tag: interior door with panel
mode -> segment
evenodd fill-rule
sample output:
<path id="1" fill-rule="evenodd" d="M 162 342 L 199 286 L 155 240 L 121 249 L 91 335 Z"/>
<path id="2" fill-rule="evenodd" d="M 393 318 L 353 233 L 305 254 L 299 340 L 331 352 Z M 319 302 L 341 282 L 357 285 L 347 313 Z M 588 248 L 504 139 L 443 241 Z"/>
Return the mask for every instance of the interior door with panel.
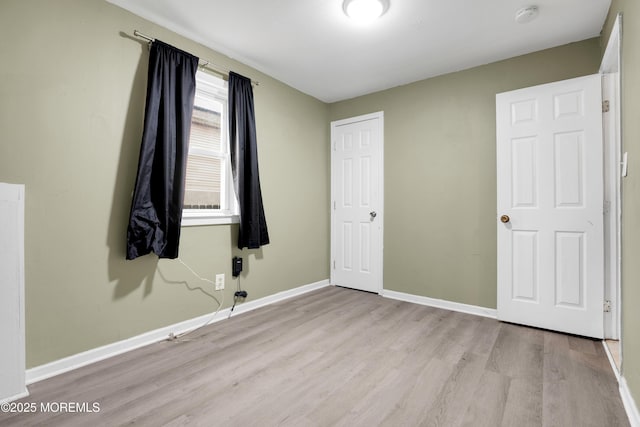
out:
<path id="1" fill-rule="evenodd" d="M 332 284 L 377 293 L 382 290 L 382 261 L 383 191 L 382 166 L 383 134 L 383 112 L 331 122 L 332 154 L 331 159 L 332 179 L 331 252 L 332 257 L 331 274 Z"/>
<path id="2" fill-rule="evenodd" d="M 592 337 L 603 338 L 604 255 L 603 250 L 603 167 L 601 75 L 593 75 L 504 93 L 496 95 L 497 133 L 497 166 L 498 316 L 500 320 Z"/>

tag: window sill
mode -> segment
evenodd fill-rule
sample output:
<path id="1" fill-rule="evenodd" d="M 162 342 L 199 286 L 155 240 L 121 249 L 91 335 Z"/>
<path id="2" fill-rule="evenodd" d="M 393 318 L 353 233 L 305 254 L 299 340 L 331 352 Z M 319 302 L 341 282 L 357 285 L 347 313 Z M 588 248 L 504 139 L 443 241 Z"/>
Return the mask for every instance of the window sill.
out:
<path id="1" fill-rule="evenodd" d="M 219 225 L 232 224 L 239 223 L 239 215 L 183 215 L 181 227 L 200 226 Z"/>

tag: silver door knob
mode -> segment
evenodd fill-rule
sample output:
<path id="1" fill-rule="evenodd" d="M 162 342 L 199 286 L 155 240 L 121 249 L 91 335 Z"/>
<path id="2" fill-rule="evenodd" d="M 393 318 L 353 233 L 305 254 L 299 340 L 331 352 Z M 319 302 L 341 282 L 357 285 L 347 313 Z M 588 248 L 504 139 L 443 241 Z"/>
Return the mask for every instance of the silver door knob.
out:
<path id="1" fill-rule="evenodd" d="M 376 217 L 377 215 L 378 214 L 374 211 L 370 212 L 370 215 L 372 219 Z"/>

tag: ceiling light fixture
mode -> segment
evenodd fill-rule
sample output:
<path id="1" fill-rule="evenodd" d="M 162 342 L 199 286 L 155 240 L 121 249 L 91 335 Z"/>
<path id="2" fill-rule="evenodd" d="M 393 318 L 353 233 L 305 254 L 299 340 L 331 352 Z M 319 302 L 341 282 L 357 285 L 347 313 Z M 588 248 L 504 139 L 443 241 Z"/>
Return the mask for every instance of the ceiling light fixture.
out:
<path id="1" fill-rule="evenodd" d="M 357 21 L 364 22 L 372 21 L 382 16 L 389 8 L 390 4 L 389 0 L 344 0 L 343 7 L 344 12 L 348 17 Z"/>
<path id="2" fill-rule="evenodd" d="M 521 24 L 530 22 L 534 20 L 539 14 L 539 10 L 538 6 L 533 5 L 518 10 L 515 15 L 515 21 Z"/>

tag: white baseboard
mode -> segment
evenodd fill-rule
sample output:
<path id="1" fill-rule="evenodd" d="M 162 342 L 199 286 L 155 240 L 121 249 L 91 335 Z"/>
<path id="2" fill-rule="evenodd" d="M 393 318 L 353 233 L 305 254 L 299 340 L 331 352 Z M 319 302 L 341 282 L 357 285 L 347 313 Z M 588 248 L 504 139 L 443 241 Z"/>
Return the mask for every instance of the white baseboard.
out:
<path id="1" fill-rule="evenodd" d="M 228 318 L 230 311 L 229 307 L 218 312 L 215 316 L 211 313 L 151 331 L 120 341 L 90 350 L 26 370 L 26 381 L 27 385 L 103 360 L 141 347 L 167 339 L 170 334 L 179 335 L 207 324 L 211 324 Z M 234 309 L 233 316 L 246 312 L 328 286 L 329 286 L 329 279 L 302 286 L 238 305 Z"/>
<path id="2" fill-rule="evenodd" d="M 296 288 L 271 295 L 236 306 L 233 313 L 234 316 L 238 314 L 253 310 L 268 305 L 284 300 L 310 292 L 330 285 L 329 279 L 302 286 Z M 229 310 L 226 310 L 225 318 L 228 317 Z"/>
<path id="3" fill-rule="evenodd" d="M 602 343 L 606 354 L 613 371 L 619 384 L 619 393 L 629 420 L 631 427 L 640 427 L 640 413 L 634 399 L 631 394 L 625 379 L 619 372 L 612 355 L 604 339 Z"/>
<path id="4" fill-rule="evenodd" d="M 640 427 L 640 413 L 633 397 L 631 394 L 625 379 L 622 375 L 619 382 L 619 387 L 621 398 L 627 414 L 631 427 Z"/>
<path id="5" fill-rule="evenodd" d="M 19 393 L 16 395 L 0 399 L 0 404 L 11 402 L 25 397 L 29 396 L 29 391 L 25 388 L 24 392 Z"/>
<path id="6" fill-rule="evenodd" d="M 490 318 L 497 319 L 497 310 L 483 307 L 448 301 L 410 294 L 389 290 L 382 290 L 380 295 L 386 298 L 394 299 L 443 309 L 481 316 Z"/>

